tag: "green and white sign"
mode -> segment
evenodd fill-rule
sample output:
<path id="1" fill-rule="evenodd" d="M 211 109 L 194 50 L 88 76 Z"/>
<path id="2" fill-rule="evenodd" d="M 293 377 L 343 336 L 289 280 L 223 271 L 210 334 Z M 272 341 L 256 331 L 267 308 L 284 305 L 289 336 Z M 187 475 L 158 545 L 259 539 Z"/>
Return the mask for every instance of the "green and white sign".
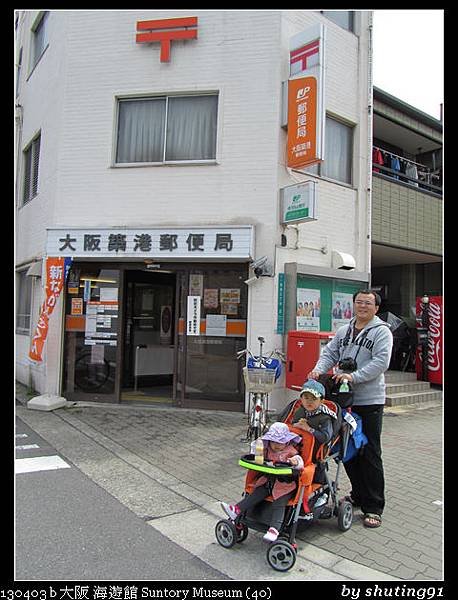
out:
<path id="1" fill-rule="evenodd" d="M 288 186 L 280 189 L 281 217 L 281 223 L 286 224 L 297 222 L 304 222 L 317 220 L 316 191 L 316 182 L 312 181 Z"/>

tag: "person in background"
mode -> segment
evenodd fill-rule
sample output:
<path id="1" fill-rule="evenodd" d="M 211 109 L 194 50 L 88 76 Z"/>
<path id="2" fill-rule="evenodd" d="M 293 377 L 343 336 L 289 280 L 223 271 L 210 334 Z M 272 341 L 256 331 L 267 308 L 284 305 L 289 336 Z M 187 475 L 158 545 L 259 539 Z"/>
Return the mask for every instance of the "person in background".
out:
<path id="1" fill-rule="evenodd" d="M 351 495 L 346 498 L 356 507 L 360 507 L 364 515 L 363 524 L 371 528 L 379 527 L 382 522 L 382 515 L 385 505 L 385 484 L 382 457 L 381 437 L 384 405 L 386 399 L 384 373 L 389 366 L 393 344 L 393 337 L 388 324 L 376 316 L 381 302 L 380 296 L 374 290 L 364 289 L 353 294 L 354 316 L 349 323 L 339 328 L 335 336 L 324 349 L 318 361 L 308 376 L 314 380 L 339 364 L 349 365 L 333 376 L 338 383 L 344 379 L 352 383 L 353 390 L 353 407 L 362 420 L 362 428 L 369 441 L 363 452 L 343 464 L 352 485 Z"/>

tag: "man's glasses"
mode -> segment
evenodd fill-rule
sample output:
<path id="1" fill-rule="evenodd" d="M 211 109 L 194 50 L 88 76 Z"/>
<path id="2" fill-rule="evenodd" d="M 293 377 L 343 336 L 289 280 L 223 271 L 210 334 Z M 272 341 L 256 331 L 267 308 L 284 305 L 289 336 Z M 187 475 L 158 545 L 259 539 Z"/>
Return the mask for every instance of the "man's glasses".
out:
<path id="1" fill-rule="evenodd" d="M 375 306 L 375 304 L 373 302 L 367 301 L 356 300 L 355 303 L 357 305 L 363 306 L 361 305 L 370 306 Z"/>

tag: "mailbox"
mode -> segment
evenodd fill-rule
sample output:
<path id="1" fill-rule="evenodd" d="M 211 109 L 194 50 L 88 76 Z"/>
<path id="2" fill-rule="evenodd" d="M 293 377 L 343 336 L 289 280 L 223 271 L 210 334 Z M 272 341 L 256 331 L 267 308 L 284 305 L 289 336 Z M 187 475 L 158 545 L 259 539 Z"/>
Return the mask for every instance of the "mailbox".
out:
<path id="1" fill-rule="evenodd" d="M 312 370 L 327 343 L 334 337 L 335 332 L 317 332 L 297 330 L 288 331 L 286 371 L 286 387 L 290 389 L 300 389 L 307 378 L 308 373 Z"/>

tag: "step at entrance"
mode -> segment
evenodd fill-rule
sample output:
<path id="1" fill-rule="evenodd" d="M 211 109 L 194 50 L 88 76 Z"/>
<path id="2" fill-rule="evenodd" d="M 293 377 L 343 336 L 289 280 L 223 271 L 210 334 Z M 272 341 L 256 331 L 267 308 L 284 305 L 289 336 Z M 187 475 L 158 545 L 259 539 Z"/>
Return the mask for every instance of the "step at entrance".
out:
<path id="1" fill-rule="evenodd" d="M 436 402 L 442 402 L 442 391 L 431 388 L 430 382 L 418 381 L 415 373 L 409 373 L 393 371 L 389 371 L 385 373 L 386 389 L 386 406 L 391 407 L 435 401 Z"/>

